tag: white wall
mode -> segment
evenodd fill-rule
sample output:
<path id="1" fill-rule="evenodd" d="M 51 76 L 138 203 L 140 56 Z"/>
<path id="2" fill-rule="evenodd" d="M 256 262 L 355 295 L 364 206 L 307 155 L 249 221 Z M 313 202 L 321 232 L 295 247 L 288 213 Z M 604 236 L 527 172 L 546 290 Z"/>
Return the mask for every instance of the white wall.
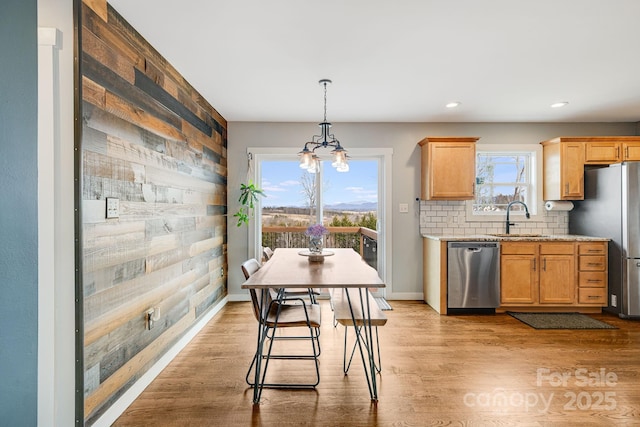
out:
<path id="1" fill-rule="evenodd" d="M 73 59 L 73 0 L 38 0 L 38 26 L 58 30 L 59 36 L 54 56 L 48 96 L 43 94 L 45 87 L 40 88 L 39 102 L 48 104 L 39 106 L 39 115 L 44 111 L 52 112 L 50 135 L 39 135 L 39 143 L 45 141 L 50 144 L 39 168 L 39 175 L 46 175 L 48 192 L 54 192 L 39 196 L 39 205 L 41 214 L 48 215 L 47 221 L 41 222 L 39 236 L 42 247 L 39 251 L 40 257 L 47 257 L 47 270 L 40 272 L 39 291 L 54 296 L 52 301 L 43 301 L 44 307 L 40 307 L 38 314 L 53 323 L 39 337 L 39 379 L 38 426 L 66 426 L 75 425 L 74 413 L 75 409 L 75 322 L 74 285 L 75 281 L 74 240 L 74 122 Z M 41 369 L 51 367 L 52 371 Z"/>
<path id="2" fill-rule="evenodd" d="M 559 136 L 600 135 L 635 135 L 637 123 L 582 123 L 562 124 L 540 123 L 333 123 L 332 130 L 345 148 L 393 148 L 393 186 L 390 198 L 393 207 L 392 232 L 390 238 L 393 263 L 393 295 L 387 295 L 391 299 L 422 299 L 422 245 L 420 233 L 419 204 L 416 199 L 420 194 L 420 153 L 417 143 L 426 136 L 477 136 L 481 138 L 477 144 L 531 144 Z M 276 123 L 230 122 L 228 126 L 228 211 L 229 215 L 228 226 L 229 299 L 241 299 L 245 293 L 239 287 L 244 280 L 239 266 L 248 256 L 247 227 L 237 228 L 232 216 L 238 207 L 237 199 L 240 183 L 245 181 L 247 170 L 246 148 L 250 146 L 291 147 L 293 152 L 297 152 L 318 130 L 317 123 Z M 408 203 L 410 207 L 409 214 L 398 214 L 398 203 Z"/>

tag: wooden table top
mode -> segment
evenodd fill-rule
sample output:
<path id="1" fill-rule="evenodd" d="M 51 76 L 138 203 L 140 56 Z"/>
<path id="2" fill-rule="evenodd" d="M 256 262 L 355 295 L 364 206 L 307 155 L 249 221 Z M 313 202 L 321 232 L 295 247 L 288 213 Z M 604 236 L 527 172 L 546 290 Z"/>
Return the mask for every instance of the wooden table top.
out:
<path id="1" fill-rule="evenodd" d="M 377 271 L 366 263 L 357 252 L 352 249 L 324 249 L 334 253 L 334 255 L 325 257 L 324 262 L 310 262 L 307 256 L 298 255 L 302 251 L 307 251 L 303 248 L 279 248 L 274 251 L 273 257 L 268 261 L 241 286 L 243 289 L 274 288 L 381 288 L 386 287 L 378 275 Z"/>

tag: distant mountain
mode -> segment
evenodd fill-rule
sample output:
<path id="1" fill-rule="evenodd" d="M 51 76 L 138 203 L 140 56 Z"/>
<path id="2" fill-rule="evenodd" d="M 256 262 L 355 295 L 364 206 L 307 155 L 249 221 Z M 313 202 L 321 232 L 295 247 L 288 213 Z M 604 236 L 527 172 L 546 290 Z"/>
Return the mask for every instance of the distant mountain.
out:
<path id="1" fill-rule="evenodd" d="M 353 203 L 340 203 L 332 205 L 325 205 L 325 210 L 340 211 L 377 211 L 377 202 L 355 202 Z"/>
<path id="2" fill-rule="evenodd" d="M 353 202 L 351 203 L 341 203 L 330 205 L 325 205 L 325 211 L 343 211 L 362 212 L 377 211 L 377 202 Z M 297 206 L 264 206 L 264 210 L 283 213 L 303 213 L 308 212 L 309 207 Z M 296 212 L 301 211 L 303 212 Z"/>

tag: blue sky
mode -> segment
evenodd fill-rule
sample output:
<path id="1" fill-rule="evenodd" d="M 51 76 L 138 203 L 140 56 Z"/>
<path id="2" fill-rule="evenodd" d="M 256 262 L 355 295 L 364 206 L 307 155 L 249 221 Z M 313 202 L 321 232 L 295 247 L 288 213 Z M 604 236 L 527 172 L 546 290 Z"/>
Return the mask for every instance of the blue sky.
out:
<path id="1" fill-rule="evenodd" d="M 330 205 L 341 203 L 352 203 L 377 202 L 377 162 L 372 160 L 357 160 L 349 159 L 350 170 L 345 173 L 337 172 L 328 161 L 323 162 L 323 171 L 324 203 Z M 306 201 L 301 183 L 301 176 L 308 173 L 300 168 L 297 161 L 263 161 L 261 165 L 262 177 L 261 187 L 267 195 L 262 201 L 262 206 L 306 206 Z"/>

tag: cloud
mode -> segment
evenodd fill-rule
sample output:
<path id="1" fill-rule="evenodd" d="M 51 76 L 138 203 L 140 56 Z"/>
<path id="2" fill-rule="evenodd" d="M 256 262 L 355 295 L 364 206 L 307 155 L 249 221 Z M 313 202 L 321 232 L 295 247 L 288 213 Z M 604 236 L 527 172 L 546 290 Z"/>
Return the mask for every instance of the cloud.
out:
<path id="1" fill-rule="evenodd" d="M 296 186 L 300 186 L 300 182 L 295 180 L 287 180 L 281 182 L 277 184 L 273 184 L 269 181 L 263 181 L 263 185 L 262 189 L 266 192 L 269 193 L 284 192 L 288 192 L 292 190 L 288 187 Z"/>

